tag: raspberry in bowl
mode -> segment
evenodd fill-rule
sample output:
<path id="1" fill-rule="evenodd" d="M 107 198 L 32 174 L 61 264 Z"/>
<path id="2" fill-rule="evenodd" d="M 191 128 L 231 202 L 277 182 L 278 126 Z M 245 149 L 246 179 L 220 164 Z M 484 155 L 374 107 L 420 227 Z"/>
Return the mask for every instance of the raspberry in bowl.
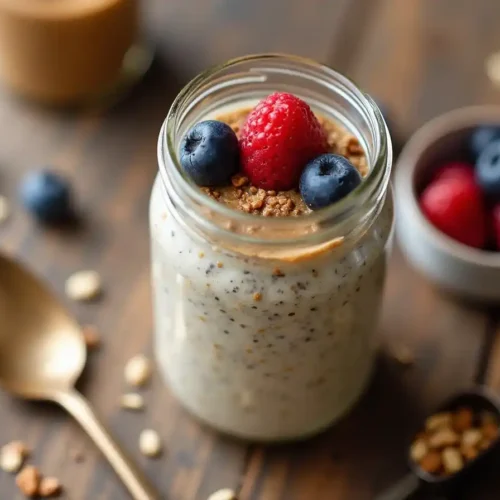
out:
<path id="1" fill-rule="evenodd" d="M 150 209 L 153 291 L 155 310 L 155 348 L 158 364 L 173 393 L 192 414 L 222 432 L 252 440 L 276 441 L 302 438 L 317 433 L 334 423 L 356 403 L 368 383 L 377 353 L 376 323 L 381 305 L 389 237 L 392 225 L 392 199 L 388 185 L 392 159 L 390 140 L 383 118 L 373 101 L 342 76 L 312 61 L 285 55 L 261 55 L 234 60 L 195 79 L 175 100 L 160 134 L 158 150 L 160 169 L 152 194 Z"/>
<path id="2" fill-rule="evenodd" d="M 397 213 L 396 224 L 396 234 L 403 250 L 410 262 L 441 288 L 469 299 L 489 302 L 500 300 L 500 164 L 500 108 L 489 106 L 458 109 L 434 119 L 417 131 L 404 148 L 398 160 L 395 178 L 395 188 Z"/>

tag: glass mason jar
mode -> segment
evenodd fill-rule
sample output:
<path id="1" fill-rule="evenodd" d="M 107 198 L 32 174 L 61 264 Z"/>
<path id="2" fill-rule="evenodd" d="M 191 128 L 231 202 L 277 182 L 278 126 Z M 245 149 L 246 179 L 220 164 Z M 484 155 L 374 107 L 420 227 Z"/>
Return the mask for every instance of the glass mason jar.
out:
<path id="1" fill-rule="evenodd" d="M 393 220 L 392 197 L 388 186 L 393 154 L 387 127 L 375 103 L 349 80 L 329 68 L 303 58 L 276 54 L 263 54 L 233 60 L 196 77 L 177 96 L 160 131 L 158 147 L 159 172 L 153 188 L 150 207 L 156 357 L 161 370 L 174 394 L 193 415 L 219 430 L 246 439 L 270 441 L 296 439 L 315 434 L 332 424 L 351 408 L 366 388 L 375 359 L 377 346 L 376 326 L 381 304 L 389 237 Z M 340 123 L 359 138 L 371 170 L 361 185 L 340 202 L 306 216 L 280 218 L 260 217 L 231 209 L 206 196 L 185 175 L 177 159 L 181 139 L 192 124 L 224 111 L 256 102 L 275 91 L 288 91 L 307 101 L 313 110 Z"/>

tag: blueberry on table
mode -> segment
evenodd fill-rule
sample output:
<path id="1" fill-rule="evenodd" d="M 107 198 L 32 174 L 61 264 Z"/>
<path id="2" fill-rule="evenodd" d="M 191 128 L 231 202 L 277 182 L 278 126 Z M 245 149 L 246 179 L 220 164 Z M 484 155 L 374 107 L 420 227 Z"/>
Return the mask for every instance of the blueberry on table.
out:
<path id="1" fill-rule="evenodd" d="M 20 197 L 24 207 L 38 219 L 45 222 L 54 222 L 63 220 L 71 215 L 71 191 L 70 186 L 66 179 L 55 173 L 46 169 L 29 172 L 22 181 L 20 189 Z"/>
<path id="2" fill-rule="evenodd" d="M 357 169 L 343 156 L 332 154 L 324 154 L 317 157 L 308 163 L 301 175 L 299 189 L 304 202 L 313 210 L 325 207 L 334 203 L 346 196 L 362 182 L 361 176 Z"/>
<path id="3" fill-rule="evenodd" d="M 208 120 L 197 123 L 189 130 L 181 143 L 180 152 L 180 162 L 185 171 L 197 185 L 207 187 L 228 184 L 232 176 L 239 171 L 239 144 L 235 133 L 227 124 L 213 120 Z"/>
<path id="4" fill-rule="evenodd" d="M 476 163 L 476 180 L 479 185 L 487 197 L 496 201 L 500 201 L 500 139 L 497 139 L 489 144 L 480 155 Z"/>
<path id="5" fill-rule="evenodd" d="M 484 149 L 492 142 L 496 140 L 500 139 L 500 126 L 488 126 L 480 126 L 474 129 L 469 138 L 469 152 L 473 160 L 477 160 L 481 154 Z"/>

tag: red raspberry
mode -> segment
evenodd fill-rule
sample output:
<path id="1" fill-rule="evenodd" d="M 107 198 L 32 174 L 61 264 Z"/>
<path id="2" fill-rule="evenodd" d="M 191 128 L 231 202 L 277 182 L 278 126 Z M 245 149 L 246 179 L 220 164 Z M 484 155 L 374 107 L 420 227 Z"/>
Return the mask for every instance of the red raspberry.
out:
<path id="1" fill-rule="evenodd" d="M 287 190 L 297 187 L 302 170 L 310 160 L 323 153 L 327 152 L 327 142 L 325 133 L 308 104 L 297 97 L 287 93 L 274 93 L 259 103 L 250 113 L 243 128 L 240 143 L 242 168 L 253 184 L 258 187 L 271 190 Z"/>
<path id="2" fill-rule="evenodd" d="M 494 240 L 495 241 L 497 250 L 500 250 L 500 202 L 493 207 L 492 214 L 492 225 Z"/>
<path id="3" fill-rule="evenodd" d="M 420 205 L 423 212 L 433 225 L 452 238 L 467 245 L 478 248 L 484 247 L 486 240 L 487 226 L 485 209 L 480 189 L 468 176 L 456 176 L 458 177 L 442 178 L 429 184 L 423 192 L 420 199 Z"/>
<path id="4" fill-rule="evenodd" d="M 463 162 L 451 162 L 445 164 L 439 168 L 437 170 L 433 177 L 433 181 L 436 181 L 440 179 L 451 178 L 455 178 L 458 176 L 465 175 L 469 180 L 474 180 L 474 171 L 473 166 L 467 163 Z"/>

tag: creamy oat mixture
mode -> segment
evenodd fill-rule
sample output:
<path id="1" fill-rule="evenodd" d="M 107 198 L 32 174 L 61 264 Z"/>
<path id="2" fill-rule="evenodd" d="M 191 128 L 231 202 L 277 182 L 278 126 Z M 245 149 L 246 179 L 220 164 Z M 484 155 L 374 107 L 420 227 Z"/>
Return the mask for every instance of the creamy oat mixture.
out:
<path id="1" fill-rule="evenodd" d="M 366 386 L 374 362 L 377 342 L 374 330 L 379 310 L 385 273 L 386 245 L 392 223 L 392 200 L 389 194 L 384 208 L 371 229 L 357 243 L 347 240 L 325 252 L 316 253 L 297 262 L 245 256 L 216 248 L 192 234 L 168 205 L 161 182 L 157 179 L 153 190 L 150 209 L 153 278 L 156 327 L 155 343 L 158 362 L 174 393 L 194 415 L 218 429 L 241 437 L 260 440 L 283 440 L 314 434 L 331 424 L 351 408 Z M 252 205 L 253 196 L 260 195 L 248 183 L 215 190 L 211 195 L 236 208 L 264 215 L 296 215 L 307 210 L 295 193 L 265 193 L 263 202 Z M 332 150 L 355 159 L 356 165 L 363 174 L 367 172 L 366 160 L 356 139 L 334 123 L 323 120 Z M 224 118 L 236 129 L 248 110 Z M 281 213 L 288 202 L 281 203 L 280 196 L 293 201 L 289 213 Z"/>

